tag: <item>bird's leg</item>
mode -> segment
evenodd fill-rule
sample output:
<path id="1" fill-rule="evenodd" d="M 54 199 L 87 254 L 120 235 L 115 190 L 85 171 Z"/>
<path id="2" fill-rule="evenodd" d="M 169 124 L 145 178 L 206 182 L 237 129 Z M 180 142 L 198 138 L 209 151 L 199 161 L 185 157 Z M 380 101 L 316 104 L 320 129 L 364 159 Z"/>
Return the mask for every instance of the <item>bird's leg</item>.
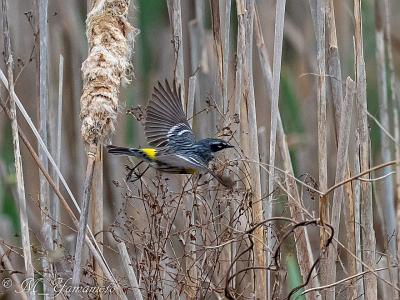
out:
<path id="1" fill-rule="evenodd" d="M 138 173 L 134 170 L 144 161 L 142 161 L 140 162 L 132 168 L 128 167 L 130 166 L 125 165 L 126 169 L 129 171 L 127 175 L 126 180 L 129 182 L 135 182 L 141 178 L 146 172 L 149 168 L 151 166 L 147 166 L 145 170 L 143 172 L 139 173 Z M 136 175 L 134 179 L 131 178 L 133 177 L 132 174 Z"/>
<path id="2" fill-rule="evenodd" d="M 149 164 L 144 171 L 142 173 L 138 174 L 135 173 L 136 177 L 134 180 L 131 181 L 134 182 L 140 179 L 146 172 L 150 167 Z"/>
<path id="3" fill-rule="evenodd" d="M 144 162 L 142 161 L 141 161 L 135 165 L 135 166 L 131 168 L 129 165 L 125 165 L 125 169 L 129 172 L 128 173 L 125 180 L 130 181 L 130 178 L 131 180 L 133 173 L 137 178 L 138 176 L 138 175 L 135 170 L 137 168 Z"/>

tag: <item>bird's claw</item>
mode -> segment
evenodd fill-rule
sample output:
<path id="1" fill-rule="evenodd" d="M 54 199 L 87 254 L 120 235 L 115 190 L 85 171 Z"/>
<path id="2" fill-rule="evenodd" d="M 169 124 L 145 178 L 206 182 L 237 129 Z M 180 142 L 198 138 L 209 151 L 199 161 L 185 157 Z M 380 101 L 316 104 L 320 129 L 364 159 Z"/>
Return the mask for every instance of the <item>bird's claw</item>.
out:
<path id="1" fill-rule="evenodd" d="M 126 176 L 126 180 L 129 182 L 134 182 L 138 180 L 144 174 L 137 174 L 135 170 L 136 169 L 136 165 L 135 167 L 130 167 L 129 165 L 125 165 L 125 168 L 128 172 Z"/>

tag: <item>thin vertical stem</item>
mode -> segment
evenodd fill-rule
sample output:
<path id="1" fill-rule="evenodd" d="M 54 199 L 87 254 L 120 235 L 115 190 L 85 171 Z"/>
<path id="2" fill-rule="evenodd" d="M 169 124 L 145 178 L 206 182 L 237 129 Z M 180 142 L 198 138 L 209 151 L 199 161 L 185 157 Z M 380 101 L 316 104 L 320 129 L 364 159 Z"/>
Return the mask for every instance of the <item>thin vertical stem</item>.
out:
<path id="1" fill-rule="evenodd" d="M 143 300 L 143 297 L 141 292 L 139 288 L 139 286 L 136 275 L 133 269 L 131 260 L 125 243 L 121 241 L 117 243 L 117 244 L 121 258 L 123 262 L 123 266 L 128 277 L 129 282 L 133 291 L 134 299 L 137 300 Z"/>
<path id="2" fill-rule="evenodd" d="M 91 147 L 95 149 L 90 149 L 88 153 L 88 159 L 85 178 L 83 195 L 81 213 L 79 221 L 78 232 L 75 250 L 75 256 L 73 272 L 72 279 L 72 286 L 76 287 L 80 285 L 81 271 L 81 264 L 83 252 L 83 246 L 85 235 L 88 217 L 90 202 L 91 195 L 93 183 L 93 176 L 96 159 L 96 147 Z"/>
<path id="3" fill-rule="evenodd" d="M 58 166 L 61 167 L 61 161 L 62 127 L 62 120 L 63 98 L 63 80 L 64 58 L 60 53 L 59 62 L 59 71 L 58 90 L 57 117 L 56 136 L 55 157 L 55 161 Z M 55 243 L 60 240 L 61 236 L 59 233 L 61 229 L 58 225 L 60 224 L 60 203 L 58 197 L 54 197 L 54 201 L 51 206 L 52 210 L 51 214 L 54 221 L 54 229 L 53 236 Z M 56 186 L 59 187 L 59 177 L 56 175 L 54 176 L 55 180 Z"/>
<path id="4" fill-rule="evenodd" d="M 172 30 L 174 50 L 175 59 L 174 68 L 174 76 L 178 86 L 181 86 L 181 97 L 183 104 L 184 111 L 186 111 L 185 95 L 184 73 L 183 42 L 182 24 L 181 7 L 181 0 L 167 0 L 170 16 L 170 21 L 172 25 Z"/>
<path id="5" fill-rule="evenodd" d="M 220 27 L 223 32 L 222 36 L 223 38 L 223 112 L 226 116 L 229 106 L 228 99 L 228 77 L 229 65 L 230 33 L 230 26 L 231 4 L 231 0 L 225 0 L 224 13 L 223 12 L 224 20 L 224 25 Z"/>
<path id="6" fill-rule="evenodd" d="M 347 172 L 348 150 L 349 140 L 350 136 L 351 120 L 354 96 L 355 94 L 355 84 L 349 76 L 346 81 L 346 94 L 342 106 L 338 139 L 338 149 L 336 167 L 335 183 L 342 182 L 345 178 Z M 345 186 L 340 186 L 339 188 L 334 190 L 331 218 L 331 226 L 333 227 L 335 239 L 338 239 L 339 235 L 339 228 L 341 209 L 344 195 L 343 191 Z M 327 282 L 333 282 L 336 278 L 336 272 L 335 261 L 337 254 L 337 243 L 334 244 L 328 248 L 328 256 L 326 261 L 327 265 L 326 272 L 327 272 L 326 277 Z M 334 287 L 331 291 L 327 291 L 327 297 L 331 298 L 335 298 L 335 290 Z"/>
<path id="7" fill-rule="evenodd" d="M 103 146 L 98 146 L 95 160 L 96 160 L 94 169 L 92 193 L 92 229 L 95 235 L 97 243 L 99 244 L 99 251 L 103 252 L 103 224 L 104 220 L 103 211 L 103 201 L 104 203 L 103 194 Z M 98 286 L 103 286 L 103 276 L 100 265 L 94 259 L 94 267 L 96 274 L 96 282 Z"/>
<path id="8" fill-rule="evenodd" d="M 48 8 L 48 0 L 38 0 L 39 24 L 39 42 L 40 46 L 39 51 L 39 93 L 40 97 L 39 106 L 39 132 L 47 148 L 48 144 L 47 129 L 48 95 L 48 28 L 47 24 Z M 44 236 L 46 250 L 52 250 L 53 248 L 51 222 L 49 218 L 50 209 L 49 188 L 48 184 L 44 177 L 40 174 L 39 180 L 40 184 L 40 191 L 41 223 L 41 230 Z M 51 266 L 46 257 L 43 255 L 42 262 L 44 281 L 44 290 L 45 298 L 49 299 L 53 297 L 53 289 L 50 284 L 51 278 Z M 39 146 L 38 153 L 45 169 L 48 170 L 48 160 L 43 150 Z"/>
<path id="9" fill-rule="evenodd" d="M 268 191 L 269 195 L 266 208 L 266 218 L 271 218 L 272 214 L 273 190 L 274 186 L 275 168 L 276 139 L 277 133 L 278 114 L 279 108 L 278 109 L 279 97 L 282 54 L 283 37 L 285 13 L 286 0 L 279 0 L 276 4 L 275 26 L 274 45 L 273 65 L 272 82 L 271 109 L 271 119 L 269 159 L 269 166 Z M 270 272 L 268 272 L 267 282 L 268 286 L 268 299 L 271 299 L 270 290 Z M 267 240 L 271 242 L 272 236 L 272 232 L 270 227 L 267 233 Z M 270 263 L 270 257 L 268 254 L 268 263 Z"/>
<path id="10" fill-rule="evenodd" d="M 384 1 L 375 1 L 375 5 L 376 49 L 377 72 L 379 99 L 379 109 L 380 121 L 383 127 L 390 130 L 389 115 L 389 109 L 387 87 L 387 77 L 385 47 L 384 31 L 385 21 L 385 5 Z M 396 235 L 396 220 L 393 185 L 393 177 L 386 175 L 392 172 L 392 166 L 387 166 L 382 170 L 382 174 L 385 178 L 377 182 L 378 192 L 383 200 L 382 204 L 384 216 L 385 239 L 388 246 L 388 259 L 389 265 L 397 265 L 397 254 L 396 239 L 392 238 Z M 382 162 L 386 162 L 392 160 L 390 145 L 390 141 L 385 134 L 380 134 L 381 152 L 381 156 Z M 397 271 L 390 267 L 389 271 L 392 281 L 396 286 L 398 282 L 398 275 Z M 393 299 L 398 299 L 398 294 L 396 290 L 392 289 L 393 295 Z"/>
<path id="11" fill-rule="evenodd" d="M 21 154 L 19 140 L 18 125 L 16 111 L 13 71 L 13 60 L 11 52 L 11 44 L 7 13 L 7 5 L 6 0 L 2 0 L 2 7 L 1 11 L 3 28 L 4 43 L 8 80 L 8 89 L 10 97 L 10 109 L 12 133 L 16 175 L 18 196 L 19 212 L 21 231 L 21 235 L 24 261 L 26 273 L 26 279 L 30 280 L 34 279 L 34 270 L 32 262 L 31 247 L 29 233 L 29 227 L 26 202 L 24 180 Z M 28 293 L 29 299 L 35 299 L 34 289 L 30 289 Z"/>
<path id="12" fill-rule="evenodd" d="M 370 144 L 368 123 L 367 116 L 366 76 L 365 63 L 363 49 L 362 20 L 361 7 L 361 0 L 354 0 L 355 48 L 356 58 L 355 56 L 356 72 L 357 94 L 357 100 L 358 122 L 360 142 L 360 170 L 363 172 L 369 169 L 370 161 L 370 154 L 369 148 Z M 368 265 L 370 269 L 375 269 L 376 265 L 375 254 L 376 249 L 375 232 L 373 226 L 373 208 L 371 184 L 367 181 L 361 181 L 361 225 L 363 229 L 361 233 L 363 256 L 364 263 Z M 364 276 L 365 299 L 370 300 L 377 298 L 377 279 L 374 275 L 369 273 Z M 369 179 L 371 175 L 365 174 L 362 179 Z"/>

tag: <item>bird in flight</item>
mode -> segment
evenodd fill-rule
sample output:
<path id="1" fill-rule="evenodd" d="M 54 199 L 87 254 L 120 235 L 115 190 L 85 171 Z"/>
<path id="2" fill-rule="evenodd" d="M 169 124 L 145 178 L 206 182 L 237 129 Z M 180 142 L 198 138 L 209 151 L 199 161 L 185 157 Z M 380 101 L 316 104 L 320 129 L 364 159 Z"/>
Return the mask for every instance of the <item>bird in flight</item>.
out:
<path id="1" fill-rule="evenodd" d="M 209 173 L 217 179 L 220 183 L 229 188 L 233 186 L 233 181 L 226 177 L 215 174 L 208 166 L 209 162 L 214 158 L 214 153 L 233 146 L 221 139 L 214 138 L 196 139 L 185 114 L 182 107 L 180 88 L 177 90 L 175 82 L 171 87 L 167 80 L 163 86 L 159 81 L 157 86 L 154 87 L 154 91 L 150 100 L 146 108 L 145 127 L 145 133 L 149 146 L 145 148 L 132 148 L 109 145 L 107 147 L 109 153 L 119 155 L 126 155 L 135 157 L 150 164 L 150 166 L 162 172 L 180 174 L 199 174 Z M 129 177 L 131 177 L 134 168 L 130 169 Z"/>

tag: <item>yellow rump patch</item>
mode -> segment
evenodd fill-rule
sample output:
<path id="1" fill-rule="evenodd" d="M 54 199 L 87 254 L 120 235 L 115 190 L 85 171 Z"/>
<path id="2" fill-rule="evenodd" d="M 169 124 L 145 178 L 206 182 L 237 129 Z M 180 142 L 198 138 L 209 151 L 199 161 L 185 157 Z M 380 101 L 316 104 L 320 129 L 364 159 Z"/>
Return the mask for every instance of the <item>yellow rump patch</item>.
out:
<path id="1" fill-rule="evenodd" d="M 156 149 L 152 148 L 144 148 L 140 149 L 140 150 L 145 153 L 147 157 L 151 160 L 155 160 L 156 159 L 157 151 Z"/>

